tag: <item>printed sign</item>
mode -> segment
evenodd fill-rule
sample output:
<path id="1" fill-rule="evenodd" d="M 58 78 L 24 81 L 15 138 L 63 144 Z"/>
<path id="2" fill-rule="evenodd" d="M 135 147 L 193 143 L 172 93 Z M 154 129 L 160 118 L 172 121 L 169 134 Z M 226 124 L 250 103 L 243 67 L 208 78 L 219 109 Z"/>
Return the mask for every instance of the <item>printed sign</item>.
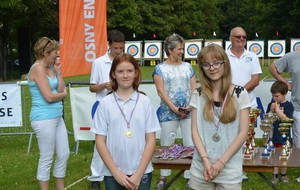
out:
<path id="1" fill-rule="evenodd" d="M 0 127 L 21 127 L 22 125 L 22 116 L 21 91 L 21 87 L 17 84 L 0 84 Z"/>

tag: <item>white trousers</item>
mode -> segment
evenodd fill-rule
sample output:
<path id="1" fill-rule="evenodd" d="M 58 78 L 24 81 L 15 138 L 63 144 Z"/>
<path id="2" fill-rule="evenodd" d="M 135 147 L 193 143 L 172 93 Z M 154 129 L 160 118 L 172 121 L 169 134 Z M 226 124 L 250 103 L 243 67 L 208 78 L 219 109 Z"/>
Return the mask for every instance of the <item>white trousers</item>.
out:
<path id="1" fill-rule="evenodd" d="M 294 111 L 293 114 L 294 123 L 292 129 L 293 146 L 297 147 L 295 148 L 300 148 L 300 112 L 298 111 Z"/>
<path id="2" fill-rule="evenodd" d="M 194 146 L 193 143 L 191 133 L 191 119 L 183 119 L 181 120 L 171 121 L 160 123 L 161 126 L 160 143 L 161 146 L 169 146 L 175 143 L 175 141 L 177 134 L 178 127 L 182 128 L 181 129 L 181 133 L 184 147 L 185 146 Z M 160 171 L 160 175 L 163 176 L 167 176 L 171 175 L 171 170 L 169 169 L 161 169 Z M 190 172 L 191 171 L 187 170 L 184 173 L 184 178 L 189 179 L 190 177 Z"/>
<path id="3" fill-rule="evenodd" d="M 102 174 L 103 168 L 104 168 L 104 164 L 97 150 L 96 145 L 95 143 L 94 148 L 93 156 L 90 168 L 91 170 L 92 175 L 88 177 L 88 180 L 91 181 L 103 181 L 104 177 Z"/>
<path id="4" fill-rule="evenodd" d="M 48 181 L 50 177 L 50 169 L 52 165 L 53 160 L 54 152 L 56 153 L 56 157 L 54 165 L 53 174 L 56 178 L 64 178 L 66 173 L 67 162 L 70 153 L 68 140 L 68 136 L 65 124 L 63 118 L 55 118 L 55 119 L 36 121 L 31 121 L 31 125 L 33 129 L 36 134 L 36 138 L 37 138 L 40 155 L 37 172 L 37 179 L 41 181 Z"/>

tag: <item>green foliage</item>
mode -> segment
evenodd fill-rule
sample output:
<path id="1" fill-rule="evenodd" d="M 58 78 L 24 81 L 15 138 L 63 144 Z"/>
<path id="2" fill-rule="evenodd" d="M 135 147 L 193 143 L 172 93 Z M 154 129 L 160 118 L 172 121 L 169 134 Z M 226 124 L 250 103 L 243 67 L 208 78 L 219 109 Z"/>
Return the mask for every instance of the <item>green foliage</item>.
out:
<path id="1" fill-rule="evenodd" d="M 256 31 L 261 39 L 280 39 L 299 38 L 300 32 L 300 24 L 299 20 L 300 10 L 300 2 L 291 0 L 183 0 L 119 0 L 115 1 L 107 0 L 107 29 L 118 29 L 125 33 L 126 40 L 153 40 L 153 34 L 156 34 L 156 39 L 163 40 L 172 33 L 177 33 L 181 35 L 186 39 L 194 38 L 193 31 L 197 34 L 196 38 L 210 39 L 211 38 L 220 38 L 227 41 L 229 35 L 230 29 L 236 26 L 241 26 L 245 28 L 249 39 L 255 39 Z M 0 3 L 0 80 L 7 80 L 7 65 L 6 61 L 17 54 L 17 32 L 19 27 L 29 27 L 31 34 L 31 44 L 34 44 L 38 37 L 47 36 L 57 39 L 59 38 L 59 14 L 58 10 L 59 4 L 59 0 L 2 0 Z M 216 32 L 217 36 L 213 36 L 213 32 Z M 275 36 L 277 31 L 280 36 Z M 137 34 L 134 39 L 133 33 Z M 287 50 L 289 45 L 287 42 Z"/>

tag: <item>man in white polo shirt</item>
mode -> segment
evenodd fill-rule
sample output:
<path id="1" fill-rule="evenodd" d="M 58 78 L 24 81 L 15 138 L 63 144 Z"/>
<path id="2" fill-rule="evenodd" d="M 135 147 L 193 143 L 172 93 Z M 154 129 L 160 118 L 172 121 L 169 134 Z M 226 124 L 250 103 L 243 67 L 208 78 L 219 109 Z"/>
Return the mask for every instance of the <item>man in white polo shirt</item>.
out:
<path id="1" fill-rule="evenodd" d="M 257 106 L 256 96 L 254 92 L 255 87 L 259 85 L 260 75 L 262 72 L 258 57 L 256 54 L 245 49 L 245 46 L 247 41 L 247 37 L 246 33 L 244 29 L 240 27 L 236 27 L 231 30 L 229 38 L 231 42 L 231 47 L 226 50 L 226 52 L 230 61 L 232 76 L 232 83 L 243 87 L 247 90 L 250 97 L 251 105 L 252 108 L 256 108 Z M 244 181 L 247 181 L 248 179 L 246 175 L 244 175 L 243 178 Z"/>
<path id="2" fill-rule="evenodd" d="M 109 51 L 104 55 L 94 60 L 92 67 L 90 79 L 90 91 L 96 93 L 96 100 L 100 101 L 111 89 L 109 78 L 109 74 L 111 67 L 112 62 L 115 57 L 120 54 L 124 53 L 125 42 L 125 38 L 123 33 L 117 30 L 113 30 L 109 32 L 108 37 Z M 91 181 L 91 190 L 101 190 L 100 181 L 103 181 L 103 178 L 102 172 L 104 164 L 95 146 L 94 149 L 93 158 L 91 164 L 91 171 L 92 175 L 88 177 L 88 180 Z"/>

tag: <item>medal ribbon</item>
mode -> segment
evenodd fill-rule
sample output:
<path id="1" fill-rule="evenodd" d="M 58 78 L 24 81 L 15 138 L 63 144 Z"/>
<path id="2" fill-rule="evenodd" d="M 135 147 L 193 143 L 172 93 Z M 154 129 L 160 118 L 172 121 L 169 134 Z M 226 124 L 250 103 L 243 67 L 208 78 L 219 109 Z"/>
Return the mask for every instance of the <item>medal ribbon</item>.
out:
<path id="1" fill-rule="evenodd" d="M 115 92 L 113 93 L 114 97 L 114 98 L 117 104 L 120 111 L 121 111 L 122 115 L 125 120 L 126 121 L 128 130 L 130 129 L 130 122 L 134 111 L 136 107 L 137 103 L 139 99 L 139 94 L 140 96 L 139 92 L 136 93 L 138 93 L 136 102 L 135 103 L 134 107 L 130 115 L 130 118 L 128 122 L 125 115 L 125 114 L 119 104 L 117 100 L 117 98 Z"/>
<path id="2" fill-rule="evenodd" d="M 213 120 L 216 132 L 218 130 L 219 126 L 220 119 L 222 114 L 223 109 L 228 96 L 228 93 L 227 93 L 221 107 L 220 116 L 220 118 L 217 118 L 214 113 L 214 108 L 211 104 L 211 112 L 214 119 Z M 217 119 L 217 123 L 216 121 Z"/>

